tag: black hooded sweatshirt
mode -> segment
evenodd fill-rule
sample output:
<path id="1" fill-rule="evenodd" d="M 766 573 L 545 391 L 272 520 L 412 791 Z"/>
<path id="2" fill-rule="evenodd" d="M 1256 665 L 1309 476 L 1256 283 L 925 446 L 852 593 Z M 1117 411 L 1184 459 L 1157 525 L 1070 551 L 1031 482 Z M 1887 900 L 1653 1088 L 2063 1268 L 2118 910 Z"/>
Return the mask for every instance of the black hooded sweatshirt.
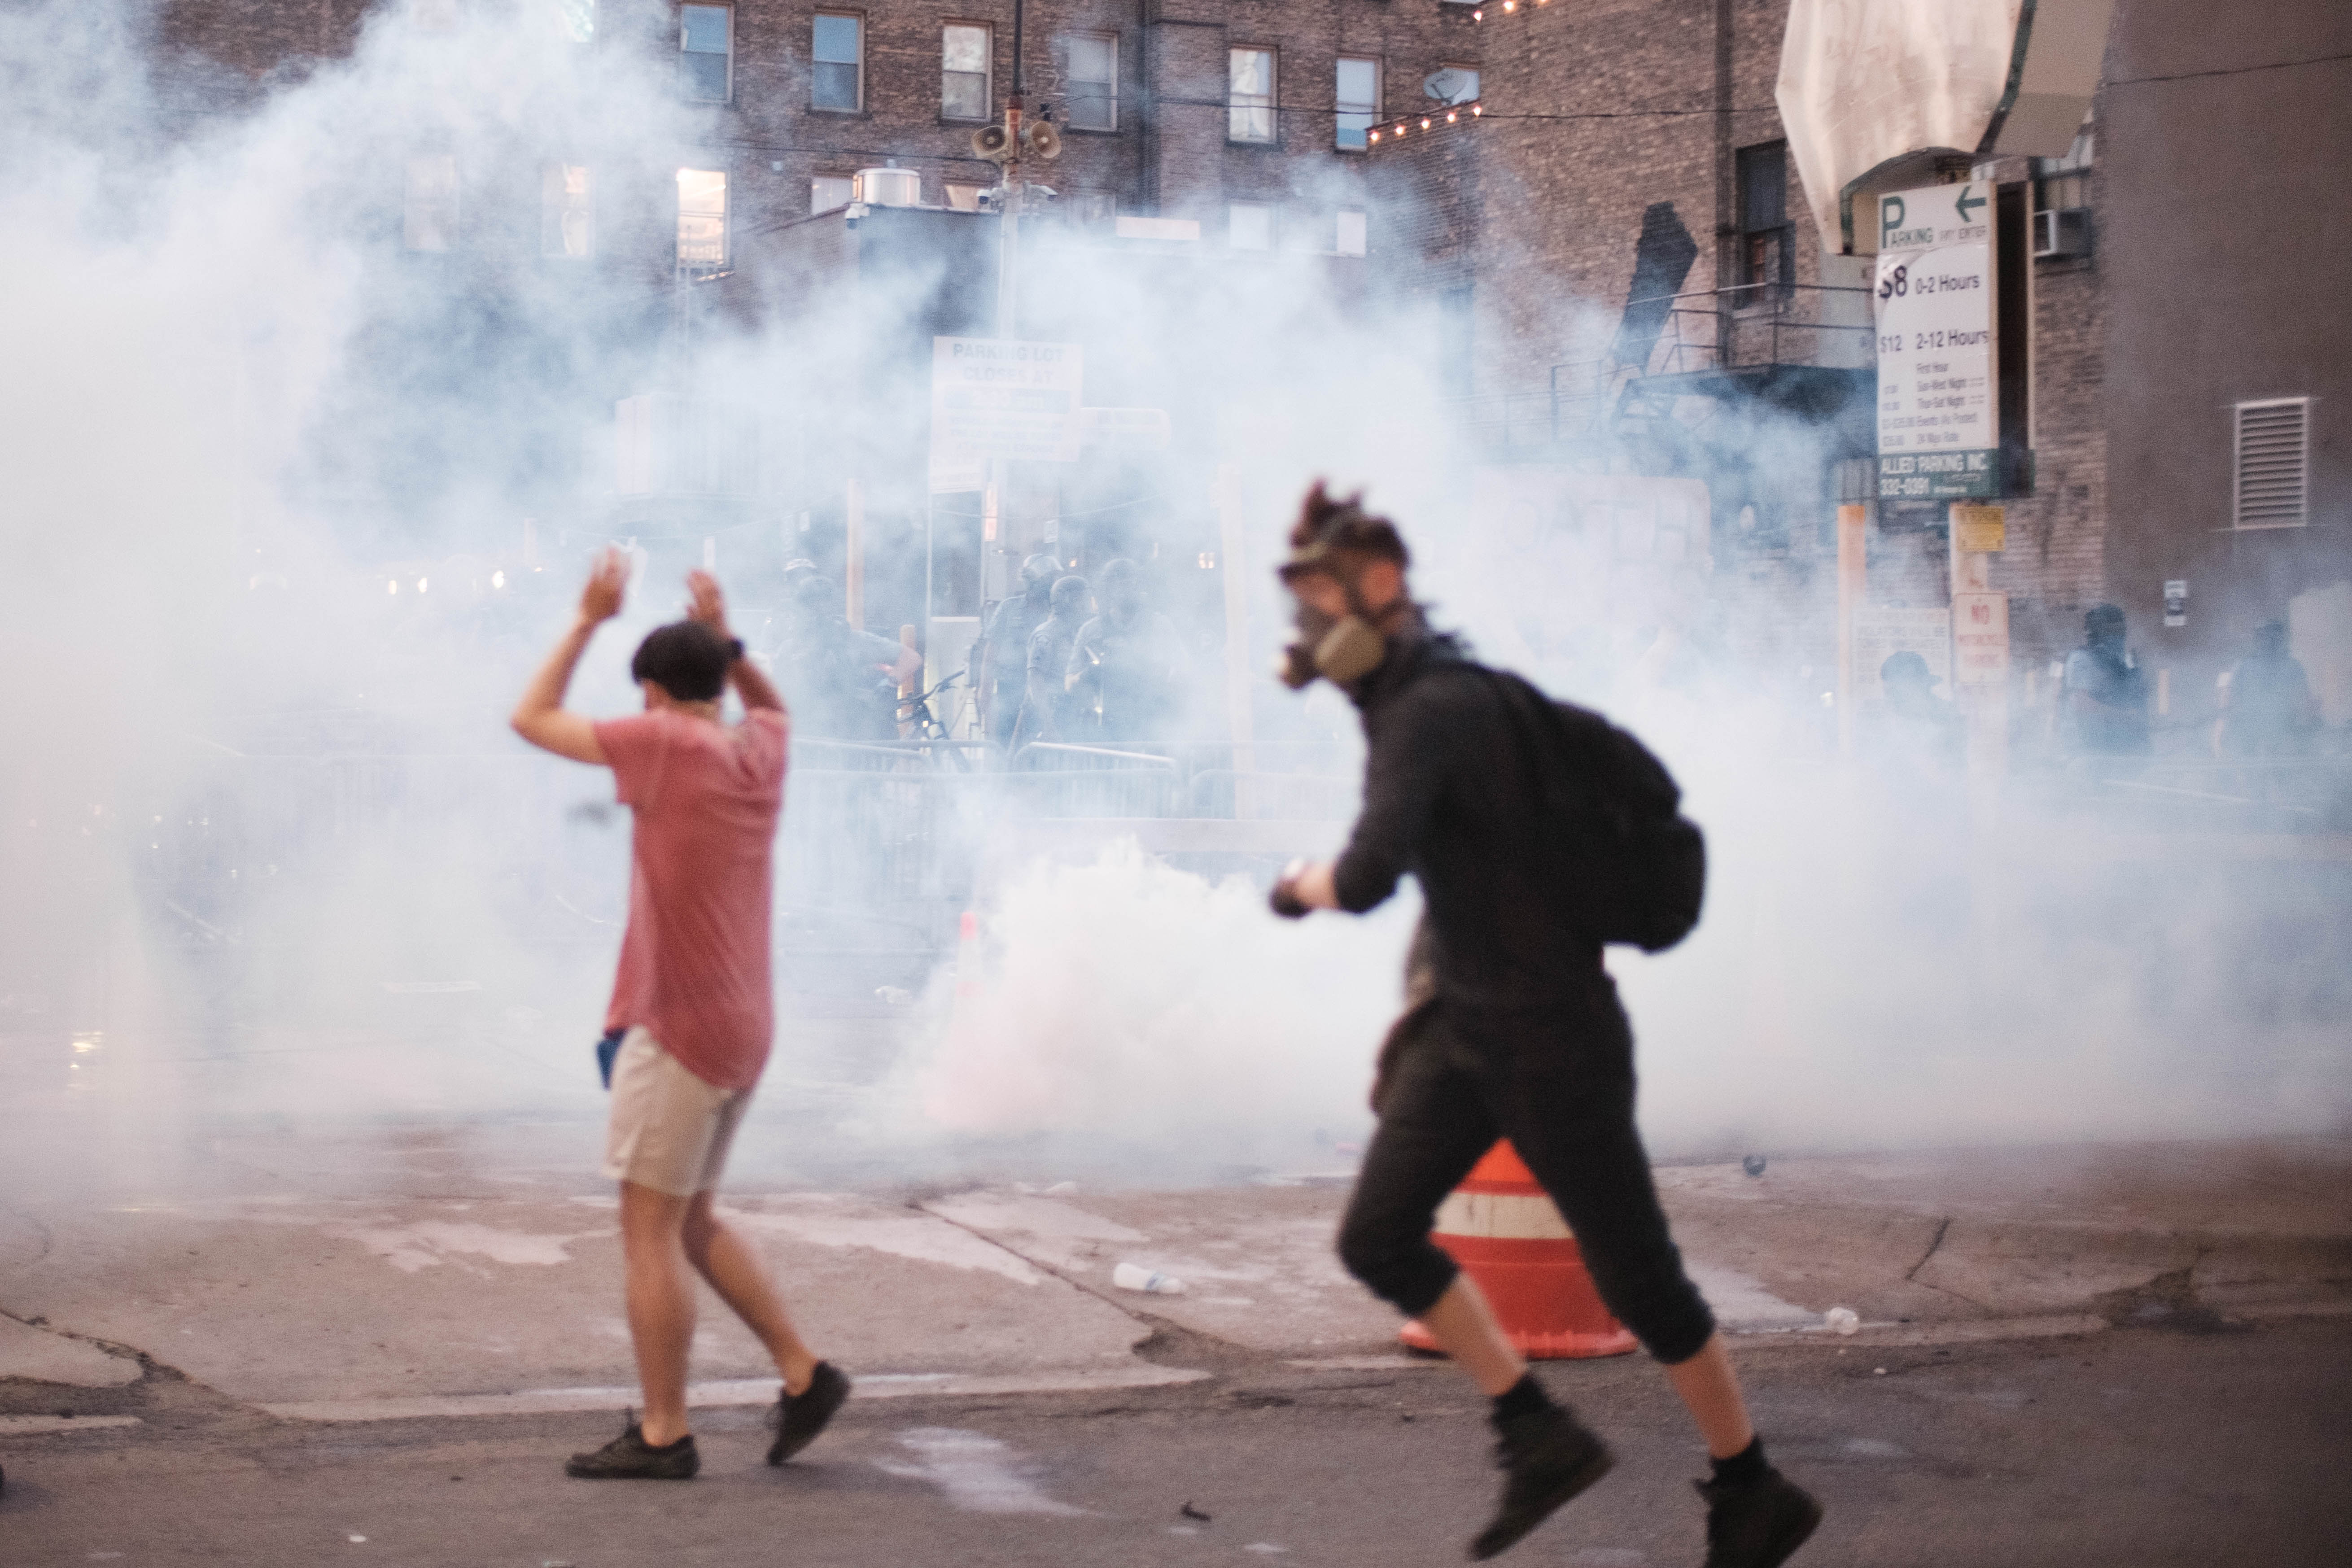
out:
<path id="1" fill-rule="evenodd" d="M 1362 717 L 1368 745 L 1363 806 L 1334 872 L 1340 906 L 1360 913 L 1384 901 L 1409 870 L 1423 887 L 1439 994 L 1468 1005 L 1504 1007 L 1537 1006 L 1582 997 L 1609 985 L 1599 942 L 1584 933 L 1575 889 L 1538 870 L 1536 848 L 1548 810 L 1536 770 L 1534 692 L 1471 661 L 1454 639 L 1415 627 L 1391 638 L 1385 659 L 1349 693 Z"/>

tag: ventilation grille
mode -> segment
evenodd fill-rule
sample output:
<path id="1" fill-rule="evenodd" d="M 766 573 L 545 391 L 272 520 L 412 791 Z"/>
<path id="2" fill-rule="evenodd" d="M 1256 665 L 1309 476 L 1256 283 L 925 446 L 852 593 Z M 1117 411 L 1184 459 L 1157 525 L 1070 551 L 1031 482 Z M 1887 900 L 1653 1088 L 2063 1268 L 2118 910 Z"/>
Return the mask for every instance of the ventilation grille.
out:
<path id="1" fill-rule="evenodd" d="M 2307 397 L 2237 405 L 2235 411 L 2234 526 L 2241 530 L 2304 526 L 2307 521 Z"/>

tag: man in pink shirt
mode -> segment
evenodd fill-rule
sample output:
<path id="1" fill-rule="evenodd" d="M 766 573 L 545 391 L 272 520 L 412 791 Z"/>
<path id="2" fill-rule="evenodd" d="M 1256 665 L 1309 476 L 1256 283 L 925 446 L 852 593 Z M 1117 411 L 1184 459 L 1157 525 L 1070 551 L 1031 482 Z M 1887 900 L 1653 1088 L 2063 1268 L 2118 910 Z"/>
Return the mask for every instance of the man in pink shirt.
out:
<path id="1" fill-rule="evenodd" d="M 595 722 L 562 706 L 571 678 L 596 627 L 621 609 L 628 560 L 609 549 L 595 561 L 573 623 L 531 681 L 512 717 L 513 728 L 533 745 L 576 761 L 611 767 L 635 823 L 629 915 L 605 1027 L 615 1041 L 605 1173 L 619 1182 L 628 1317 L 644 1395 L 644 1416 L 600 1451 L 572 1457 L 566 1473 L 584 1479 L 691 1479 L 699 1466 L 685 1408 L 698 1272 L 766 1346 L 784 1379 L 768 1463 L 777 1466 L 814 1439 L 848 1395 L 849 1379 L 804 1346 L 751 1245 L 714 1214 L 713 1195 L 730 1145 L 770 1050 L 773 1024 L 769 947 L 770 868 L 787 763 L 788 716 L 773 687 L 729 630 L 720 589 L 708 573 L 691 573 L 689 616 L 648 634 L 630 667 L 644 694 L 644 713 Z M 721 721 L 723 691 L 731 683 L 746 712 L 732 729 Z"/>

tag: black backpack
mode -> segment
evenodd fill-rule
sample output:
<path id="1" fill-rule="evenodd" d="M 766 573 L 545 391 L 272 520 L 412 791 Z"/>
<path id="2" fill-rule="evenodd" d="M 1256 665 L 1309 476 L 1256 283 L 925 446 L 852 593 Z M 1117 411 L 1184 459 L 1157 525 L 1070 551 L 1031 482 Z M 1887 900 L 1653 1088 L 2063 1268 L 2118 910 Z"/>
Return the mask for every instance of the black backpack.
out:
<path id="1" fill-rule="evenodd" d="M 1507 671 L 1486 670 L 1500 688 L 1507 710 L 1530 747 L 1551 833 L 1543 849 L 1556 874 L 1579 889 L 1578 902 L 1586 928 L 1603 943 L 1626 943 L 1654 953 L 1672 947 L 1685 937 L 1700 920 L 1706 872 L 1705 839 L 1699 826 L 1679 814 L 1680 791 L 1665 768 L 1637 739 L 1595 712 L 1551 699 L 1527 680 Z"/>

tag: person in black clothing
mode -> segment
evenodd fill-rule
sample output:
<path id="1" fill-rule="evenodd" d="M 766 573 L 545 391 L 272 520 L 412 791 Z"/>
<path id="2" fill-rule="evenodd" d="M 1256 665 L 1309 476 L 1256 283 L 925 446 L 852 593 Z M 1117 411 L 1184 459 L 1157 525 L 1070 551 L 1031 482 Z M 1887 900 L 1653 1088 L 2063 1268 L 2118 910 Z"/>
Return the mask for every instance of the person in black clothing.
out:
<path id="1" fill-rule="evenodd" d="M 1709 1508 L 1707 1568 L 1770 1568 L 1796 1551 L 1820 1521 L 1819 1504 L 1767 1463 L 1709 1308 L 1685 1275 L 1659 1205 L 1634 1120 L 1633 1041 L 1574 879 L 1543 875 L 1530 848 L 1559 827 L 1525 727 L 1539 693 L 1474 663 L 1456 638 L 1431 631 L 1405 587 L 1409 553 L 1391 522 L 1328 497 L 1319 483 L 1307 496 L 1281 577 L 1297 601 L 1299 633 L 1285 679 L 1297 687 L 1318 676 L 1342 688 L 1360 708 L 1369 744 L 1362 812 L 1338 860 L 1288 868 L 1271 895 L 1276 912 L 1293 919 L 1319 909 L 1364 912 L 1389 898 L 1407 870 L 1418 878 L 1426 904 L 1407 983 L 1408 1009 L 1383 1045 L 1372 1094 L 1379 1122 L 1340 1230 L 1339 1253 L 1349 1272 L 1425 1327 L 1491 1398 L 1505 1484 L 1497 1513 L 1469 1548 L 1481 1560 L 1506 1550 L 1612 1468 L 1611 1450 L 1530 1377 L 1477 1287 L 1430 1237 L 1436 1207 L 1499 1138 L 1508 1138 L 1569 1222 L 1602 1300 L 1663 1364 L 1706 1439 L 1715 1474 L 1698 1487 Z"/>
<path id="2" fill-rule="evenodd" d="M 2077 753 L 2095 758 L 2145 756 L 2151 750 L 2147 681 L 2126 644 L 2126 620 L 2121 607 L 2103 603 L 2084 613 L 2084 645 L 2068 656 L 2063 676 L 2065 717 Z"/>
<path id="3" fill-rule="evenodd" d="M 2253 648 L 2231 672 L 2221 733 L 2222 749 L 2232 755 L 2257 757 L 2292 755 L 2303 749 L 2319 719 L 2305 668 L 2290 652 L 2289 630 L 2284 621 L 2272 620 L 2256 630 Z"/>
<path id="4" fill-rule="evenodd" d="M 1063 741 L 1081 733 L 1077 698 L 1067 689 L 1066 672 L 1077 636 L 1089 616 L 1092 599 L 1085 578 L 1067 574 L 1051 585 L 1049 615 L 1032 630 L 1026 655 L 1026 688 L 1012 743 L 1013 751 L 1030 742 Z"/>
<path id="5" fill-rule="evenodd" d="M 1966 741 L 1964 721 L 1948 700 L 1934 695 L 1934 675 L 1921 654 L 1904 649 L 1888 657 L 1879 668 L 1883 697 L 1863 709 L 1862 741 L 1870 758 L 1896 775 L 1924 776 L 1953 772 L 1963 764 Z"/>
<path id="6" fill-rule="evenodd" d="M 1172 739 L 1181 719 L 1186 662 L 1182 642 L 1171 618 L 1147 605 L 1143 574 L 1136 563 L 1120 557 L 1107 563 L 1096 582 L 1101 612 L 1085 624 L 1072 645 L 1065 685 L 1076 697 L 1076 712 L 1081 720 L 1092 715 L 1091 739 L 1113 742 L 1162 743 Z"/>
<path id="7" fill-rule="evenodd" d="M 977 689 L 982 698 L 986 735 L 1000 747 L 1010 747 L 1028 688 L 1027 658 L 1033 632 L 1048 616 L 1050 593 L 1065 569 L 1055 555 L 1042 552 L 1030 556 L 1022 565 L 1019 590 L 996 603 L 983 630 L 981 647 L 982 667 Z"/>
<path id="8" fill-rule="evenodd" d="M 797 734 L 815 738 L 868 742 L 896 739 L 898 689 L 921 670 L 921 656 L 899 643 L 856 628 L 842 615 L 840 590 L 821 574 L 804 575 L 793 588 L 791 620 L 775 658 L 777 682 L 787 695 Z"/>

